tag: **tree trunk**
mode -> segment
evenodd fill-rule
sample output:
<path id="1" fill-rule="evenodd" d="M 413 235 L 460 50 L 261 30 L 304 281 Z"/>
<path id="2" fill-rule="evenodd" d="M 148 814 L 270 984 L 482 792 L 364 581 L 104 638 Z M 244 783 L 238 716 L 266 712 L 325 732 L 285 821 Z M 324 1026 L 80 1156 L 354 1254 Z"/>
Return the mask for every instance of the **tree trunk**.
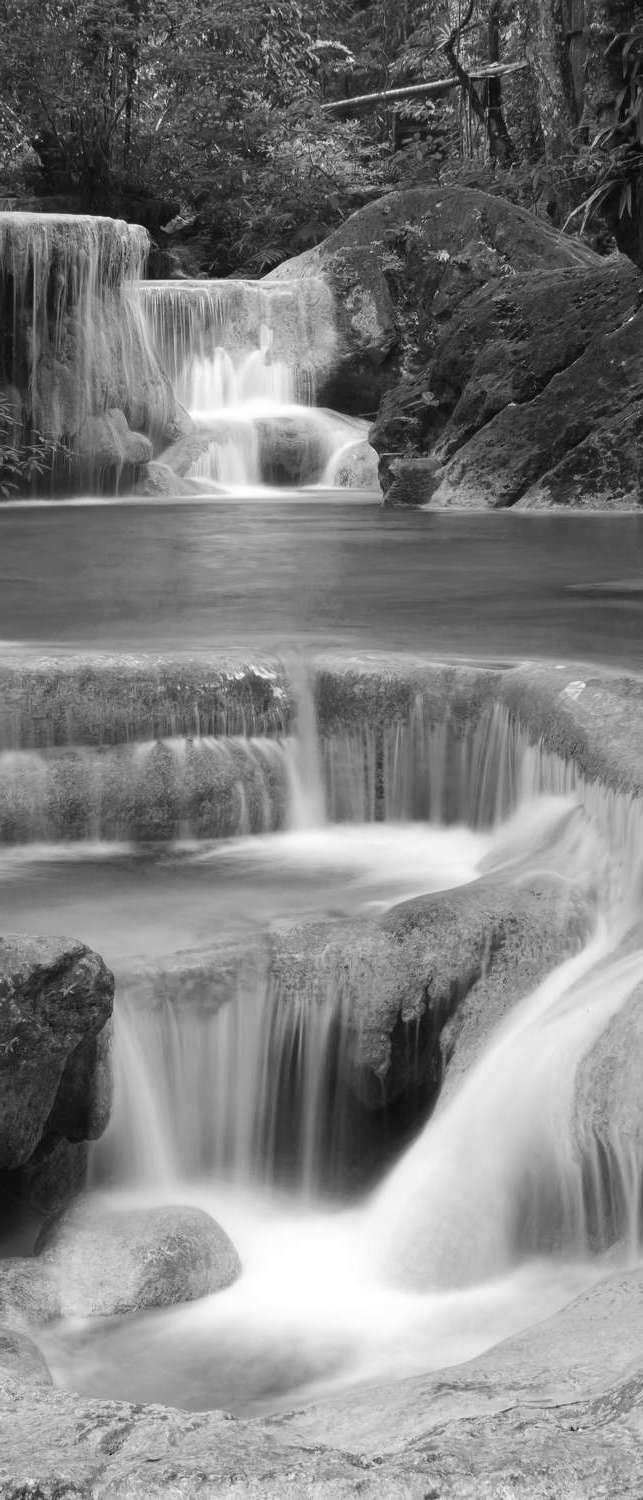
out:
<path id="1" fill-rule="evenodd" d="M 486 97 L 487 129 L 491 159 L 503 167 L 509 166 L 516 158 L 516 152 L 504 116 L 502 105 L 502 79 L 498 76 L 488 78 L 486 85 Z M 501 0 L 491 0 L 488 22 L 488 39 L 489 61 L 495 64 L 500 63 Z"/>
<path id="2" fill-rule="evenodd" d="M 532 63 L 536 85 L 537 101 L 546 159 L 554 161 L 569 152 L 575 120 L 571 104 L 563 18 L 563 0 L 528 0 L 528 28 L 527 53 Z"/>

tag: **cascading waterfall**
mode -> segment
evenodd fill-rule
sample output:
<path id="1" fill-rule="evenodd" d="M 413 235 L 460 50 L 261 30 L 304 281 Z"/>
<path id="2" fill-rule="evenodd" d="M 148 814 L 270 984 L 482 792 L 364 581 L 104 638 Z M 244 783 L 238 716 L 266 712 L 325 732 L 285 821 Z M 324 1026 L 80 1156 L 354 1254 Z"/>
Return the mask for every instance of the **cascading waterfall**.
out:
<path id="1" fill-rule="evenodd" d="M 288 284 L 234 281 L 142 282 L 139 294 L 161 359 L 172 380 L 179 401 L 189 410 L 197 426 L 197 452 L 189 472 L 189 478 L 230 489 L 266 485 L 305 486 L 320 481 L 333 488 L 342 483 L 373 489 L 377 485 L 375 456 L 367 443 L 368 423 L 314 407 L 317 381 L 334 363 L 336 336 L 332 297 L 324 282 L 313 278 Z"/>
<path id="2" fill-rule="evenodd" d="M 641 812 L 637 802 L 585 782 L 574 767 L 530 740 L 504 708 L 496 706 L 467 728 L 429 722 L 426 703 L 419 695 L 407 722 L 347 737 L 331 736 L 322 746 L 321 765 L 307 787 L 301 765 L 315 766 L 315 755 L 301 753 L 313 736 L 303 697 L 298 737 L 272 749 L 283 778 L 279 843 L 264 845 L 272 868 L 307 856 L 339 870 L 358 844 L 382 861 L 382 882 L 395 890 L 395 846 L 368 844 L 363 823 L 381 821 L 385 832 L 398 837 L 408 891 L 442 888 L 488 871 L 548 872 L 596 887 L 608 929 L 601 945 L 546 982 L 543 1001 L 534 997 L 534 1014 L 512 1050 L 517 1011 L 500 1054 L 512 1062 L 491 1094 L 500 1102 L 535 1045 L 532 1028 L 553 1029 L 557 1005 L 577 1019 L 560 1027 L 568 1093 L 580 1056 L 643 977 L 638 950 L 623 960 L 611 929 L 614 919 L 635 921 L 635 905 L 629 908 L 640 848 Z M 108 1146 L 125 1159 L 133 1095 L 153 1100 L 150 1141 L 166 1141 L 154 1164 L 148 1153 L 136 1169 L 140 1181 L 224 1171 L 239 1181 L 270 1180 L 279 1157 L 291 1157 L 292 1179 L 309 1193 L 319 1186 L 329 1161 L 341 1158 L 348 1101 L 340 1066 L 352 1024 L 350 989 L 322 949 L 307 960 L 286 997 L 279 976 L 268 972 L 264 960 L 238 969 L 233 998 L 208 1002 L 208 958 L 204 962 L 202 1004 L 183 1007 L 178 996 L 151 1009 L 123 999 L 120 1026 L 127 1066 L 121 1057 L 120 1097 L 125 1100 L 120 1137 L 117 1117 Z M 537 1139 L 537 1101 L 544 1096 L 545 1061 L 529 1093 L 531 1114 L 523 1133 L 515 1131 L 513 1175 L 519 1176 L 528 1141 Z M 467 1134 L 489 1077 L 493 1048 L 477 1071 L 479 1091 L 461 1129 Z M 569 1099 L 556 1081 L 557 1129 L 563 1155 L 570 1150 L 563 1123 Z M 436 1120 L 425 1128 L 439 1164 L 441 1132 L 451 1129 Z M 531 1249 L 540 1249 L 543 1216 L 535 1208 Z M 272 826 L 267 804 L 262 819 L 244 827 L 267 832 Z M 449 871 L 447 840 L 457 841 L 459 862 Z M 464 1111 L 472 1077 L 449 1110 Z M 488 1126 L 501 1135 L 506 1100 Z M 390 1222 L 403 1223 L 403 1186 Z M 463 843 L 465 823 L 478 831 L 468 852 Z M 568 1242 L 566 1208 L 555 1240 Z M 592 996 L 590 1026 L 582 1000 L 585 985 Z M 264 844 L 259 838 L 256 849 L 238 857 L 261 860 Z M 331 818 L 321 843 L 319 830 L 323 817 Z M 547 1182 L 551 1152 L 543 1147 Z M 576 1227 L 581 1222 L 577 1208 L 569 1211 Z M 290 1141 L 285 1145 L 284 1116 L 289 1122 Z M 549 1056 L 538 1034 L 539 1056 Z M 414 851 L 412 828 L 421 841 Z"/>
<path id="3" fill-rule="evenodd" d="M 286 1328 L 303 1356 L 304 1379 L 333 1377 L 329 1337 L 347 1380 L 456 1362 L 553 1310 L 599 1274 L 603 1252 L 638 1255 L 642 1229 L 643 1133 L 636 1117 L 637 1083 L 617 1062 L 593 1061 L 598 1043 L 626 1049 L 643 984 L 638 872 L 643 826 L 639 801 L 596 784 L 531 736 L 501 704 L 473 708 L 469 720 L 419 692 L 406 714 L 316 736 L 312 698 L 300 682 L 295 732 L 248 736 L 191 737 L 84 750 L 10 751 L 13 766 L 29 756 L 34 781 L 13 789 L 3 763 L 4 830 L 30 806 L 22 837 L 59 837 L 51 812 L 63 799 L 60 767 L 84 811 L 73 837 L 190 839 L 188 900 L 203 902 L 204 926 L 196 947 L 177 952 L 175 940 L 145 961 L 117 963 L 116 1103 L 108 1132 L 93 1150 L 93 1184 L 130 1202 L 186 1199 L 205 1205 L 236 1239 L 247 1270 L 235 1291 L 196 1309 L 170 1309 L 156 1325 L 157 1356 L 134 1348 L 127 1322 L 104 1339 L 93 1332 L 90 1369 L 73 1329 L 52 1348 L 60 1379 L 93 1392 L 248 1408 L 272 1394 L 274 1351 Z M 359 1072 L 372 1041 L 367 1002 L 395 960 L 396 942 L 376 914 L 396 900 L 486 877 L 520 885 L 545 876 L 590 897 L 599 912 L 596 934 L 511 1010 L 467 1071 L 447 1077 L 437 1101 L 418 1085 L 408 1118 L 373 1100 L 378 1074 Z M 269 881 L 285 892 L 287 914 L 219 931 L 211 894 L 224 886 L 254 914 Z M 409 1014 L 395 1043 L 420 1085 L 426 1053 L 420 1015 Z M 158 919 L 175 925 L 173 876 Z M 615 1110 L 605 1081 L 616 1066 L 622 1086 Z M 292 898 L 299 890 L 305 916 L 300 928 Z M 40 825 L 33 807 L 48 809 Z"/>
<path id="4" fill-rule="evenodd" d="M 107 218 L 78 215 L 0 212 L 0 319 L 4 332 L 0 347 L 0 392 L 3 396 L 3 420 L 10 422 L 16 444 L 34 447 L 36 477 L 45 469 L 81 467 L 86 476 L 97 475 L 104 463 L 114 464 L 117 451 L 127 460 L 132 429 L 159 440 L 173 421 L 174 399 L 158 364 L 135 290 L 144 270 L 150 240 L 142 227 Z"/>

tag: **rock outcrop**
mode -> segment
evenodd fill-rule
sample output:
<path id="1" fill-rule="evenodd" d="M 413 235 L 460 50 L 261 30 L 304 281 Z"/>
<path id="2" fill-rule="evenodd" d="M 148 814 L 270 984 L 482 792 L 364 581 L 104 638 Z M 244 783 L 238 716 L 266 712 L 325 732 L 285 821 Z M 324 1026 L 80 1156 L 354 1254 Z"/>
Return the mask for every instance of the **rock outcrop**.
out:
<path id="1" fill-rule="evenodd" d="M 343 1030 L 339 1064 L 350 1092 L 369 1110 L 378 1111 L 402 1100 L 420 1110 L 435 1101 L 446 1069 L 467 1067 L 495 1025 L 569 952 L 578 947 L 588 931 L 592 915 L 584 898 L 553 881 L 532 881 L 525 885 L 508 885 L 485 878 L 475 883 L 397 904 L 375 923 L 315 924 L 292 930 L 275 941 L 271 963 L 272 979 L 284 1004 L 313 1005 L 334 1001 Z"/>
<path id="2" fill-rule="evenodd" d="M 57 1287 L 62 1316 L 109 1316 L 194 1300 L 223 1289 L 237 1279 L 241 1269 L 239 1257 L 227 1234 L 208 1214 L 198 1208 L 168 1205 L 143 1209 L 121 1209 L 87 1197 L 44 1227 L 36 1243 L 36 1255 Z"/>
<path id="3" fill-rule="evenodd" d="M 84 1143 L 99 1136 L 106 1126 L 111 1105 L 110 1022 L 115 982 L 101 959 L 82 944 L 54 938 L 33 938 L 17 935 L 0 938 L 0 1167 L 8 1197 L 34 1199 L 44 1209 L 72 1194 L 79 1184 L 67 1158 L 84 1152 Z"/>
<path id="4" fill-rule="evenodd" d="M 562 505 L 629 509 L 640 500 L 643 456 L 643 336 L 640 271 L 624 257 L 603 258 L 508 202 L 473 189 L 433 187 L 393 193 L 357 213 L 322 244 L 272 273 L 276 277 L 324 274 L 334 292 L 340 333 L 338 356 L 325 385 L 324 398 L 341 409 L 377 414 L 370 438 L 380 457 L 380 477 L 387 504 L 492 508 L 517 505 L 529 509 Z"/>
<path id="5" fill-rule="evenodd" d="M 412 362 L 426 359 L 446 322 L 467 298 L 491 281 L 498 284 L 515 274 L 532 270 L 600 265 L 599 257 L 508 202 L 473 189 L 428 187 L 395 191 L 356 212 L 320 245 L 271 272 L 269 281 L 322 275 L 334 292 L 339 343 L 332 368 L 318 396 L 322 403 L 357 414 L 374 414 L 380 399 L 410 368 Z"/>
<path id="6" fill-rule="evenodd" d="M 162 1500 L 170 1492 L 180 1500 L 259 1500 L 298 1500 L 307 1493 L 328 1500 L 426 1500 L 429 1495 L 448 1500 L 540 1500 L 556 1494 L 591 1500 L 619 1495 L 619 1500 L 637 1500 L 640 1493 L 640 1440 L 643 1382 L 638 1369 L 642 1331 L 641 1271 L 619 1272 L 538 1325 L 465 1364 L 418 1377 L 354 1389 L 271 1420 L 239 1421 L 222 1412 L 184 1412 L 169 1408 L 81 1398 L 77 1394 L 31 1385 L 0 1372 L 0 1495 L 7 1500 L 26 1494 L 72 1494 L 80 1500 L 117 1494 L 125 1500 Z"/>

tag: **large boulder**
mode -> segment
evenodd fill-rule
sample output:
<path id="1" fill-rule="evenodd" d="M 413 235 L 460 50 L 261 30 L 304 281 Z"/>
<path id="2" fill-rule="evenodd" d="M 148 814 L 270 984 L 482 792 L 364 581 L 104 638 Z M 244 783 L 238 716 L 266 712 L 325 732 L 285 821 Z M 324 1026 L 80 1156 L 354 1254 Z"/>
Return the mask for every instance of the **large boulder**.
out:
<path id="1" fill-rule="evenodd" d="M 504 507 L 517 504 L 528 509 L 565 505 L 615 508 L 636 506 L 642 499 L 643 449 L 643 312 L 634 315 L 626 308 L 615 328 L 592 339 L 583 354 L 550 380 L 544 389 L 530 401 L 508 403 L 457 450 L 446 466 L 434 475 L 426 497 L 434 507 Z"/>
<path id="2" fill-rule="evenodd" d="M 190 1301 L 224 1289 L 236 1280 L 242 1268 L 237 1252 L 223 1229 L 203 1210 L 185 1206 L 163 1206 L 144 1209 L 118 1208 L 89 1197 L 80 1201 L 69 1210 L 43 1227 L 36 1243 L 36 1252 L 57 1286 L 63 1316 L 113 1315 Z"/>
<path id="3" fill-rule="evenodd" d="M 0 938 L 0 1189 L 8 1201 L 29 1203 L 42 1213 L 54 1210 L 81 1189 L 86 1172 L 86 1142 L 99 1136 L 106 1127 L 111 1107 L 112 1082 L 110 1048 L 114 980 L 100 957 L 76 941 L 15 935 Z"/>
<path id="4" fill-rule="evenodd" d="M 48 1133 L 75 1141 L 98 1137 L 107 1124 L 110 1104 L 109 1071 L 104 1052 L 106 1039 L 103 1033 L 112 1013 L 114 980 L 100 957 L 80 943 L 55 938 L 15 936 L 0 937 L 0 1076 L 2 1083 L 0 1101 L 0 1169 L 13 1170 L 26 1164 Z"/>
<path id="5" fill-rule="evenodd" d="M 341 924 L 319 923 L 292 930 L 275 939 L 271 964 L 272 978 L 285 1004 L 325 1004 L 333 995 L 344 1032 L 339 1066 L 350 1093 L 367 1109 L 377 1111 L 406 1100 L 421 1108 L 435 1101 L 446 1070 L 467 1067 L 509 1008 L 522 998 L 587 935 L 592 916 L 585 897 L 554 880 L 533 880 L 516 885 L 486 878 L 453 890 L 427 895 L 394 906 L 378 920 Z"/>
<path id="6" fill-rule="evenodd" d="M 474 189 L 430 186 L 395 191 L 359 210 L 318 246 L 277 268 L 268 280 L 323 276 L 334 293 L 339 339 L 333 362 L 321 376 L 319 399 L 326 404 L 355 414 L 374 414 L 380 398 L 410 371 L 414 361 L 426 361 L 444 326 L 465 300 L 489 282 L 499 285 L 518 272 L 601 265 L 595 253 L 565 237 L 513 204 Z"/>

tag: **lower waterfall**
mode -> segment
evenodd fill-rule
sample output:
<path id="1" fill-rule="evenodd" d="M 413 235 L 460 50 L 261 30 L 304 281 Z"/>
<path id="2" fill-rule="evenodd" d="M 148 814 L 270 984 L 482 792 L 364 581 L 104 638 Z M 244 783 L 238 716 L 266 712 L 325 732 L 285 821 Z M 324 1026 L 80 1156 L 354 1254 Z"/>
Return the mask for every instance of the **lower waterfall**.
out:
<path id="1" fill-rule="evenodd" d="M 639 868 L 642 817 L 636 799 L 602 788 L 528 735 L 499 704 L 461 724 L 447 712 L 439 722 L 420 693 L 402 718 L 316 734 L 312 699 L 300 688 L 298 722 L 286 735 L 183 740 L 84 751 L 67 773 L 79 804 L 103 818 L 71 825 L 64 850 L 50 821 L 50 843 L 32 808 L 56 802 L 46 779 L 73 751 L 9 752 L 13 776 L 3 776 L 5 810 L 12 797 L 13 847 L 4 846 L 1 879 L 18 927 L 22 899 L 42 902 L 41 928 L 59 930 L 61 908 L 117 970 L 116 1097 L 111 1125 L 92 1153 L 92 1189 L 117 1204 L 188 1203 L 205 1207 L 232 1235 L 245 1269 L 234 1287 L 207 1300 L 94 1326 L 63 1324 L 46 1336 L 46 1353 L 57 1380 L 88 1393 L 257 1413 L 357 1381 L 402 1375 L 459 1362 L 561 1307 L 612 1267 L 640 1255 L 643 1140 L 636 1113 L 637 1082 L 628 1063 L 643 985 Z M 390 926 L 399 902 L 463 897 L 466 892 L 512 890 L 512 914 L 530 890 L 553 890 L 549 922 L 579 901 L 589 920 L 545 974 L 514 996 L 501 979 L 501 1019 L 478 1017 L 481 1041 L 470 1061 L 430 1030 L 419 989 L 405 989 L 389 1046 L 379 1017 L 426 951 L 404 927 Z M 32 756 L 31 770 L 15 788 L 20 755 Z M 17 808 L 33 810 L 16 834 Z M 408 1081 L 400 1091 L 392 1075 L 400 1067 Z M 521 941 L 505 926 L 502 946 Z M 466 924 L 453 952 L 468 943 Z"/>

